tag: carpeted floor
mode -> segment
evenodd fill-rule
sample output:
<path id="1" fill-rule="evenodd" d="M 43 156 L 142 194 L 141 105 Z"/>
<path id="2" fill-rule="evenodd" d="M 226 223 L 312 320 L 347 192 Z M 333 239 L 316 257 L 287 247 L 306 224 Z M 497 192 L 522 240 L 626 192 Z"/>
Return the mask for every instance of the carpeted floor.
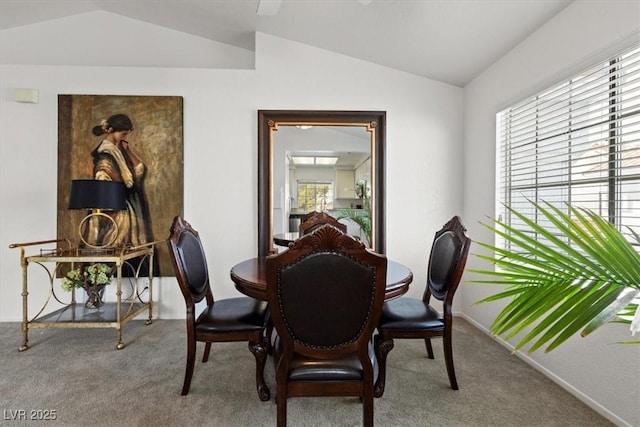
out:
<path id="1" fill-rule="evenodd" d="M 123 339 L 127 346 L 124 350 L 115 350 L 116 337 L 114 329 L 38 329 L 30 331 L 30 349 L 24 352 L 17 351 L 22 341 L 19 323 L 0 323 L 0 426 L 45 426 L 275 426 L 276 408 L 274 401 L 275 389 L 272 359 L 267 361 L 266 380 L 273 394 L 270 402 L 260 402 L 255 389 L 255 362 L 245 343 L 214 344 L 208 364 L 197 362 L 189 396 L 181 396 L 186 351 L 184 320 L 156 320 L 147 327 L 142 320 L 133 322 L 123 327 Z M 375 423 L 380 426 L 565 426 L 608 426 L 612 424 L 463 319 L 454 320 L 454 358 L 460 391 L 450 389 L 443 358 L 441 340 L 434 340 L 435 360 L 427 359 L 422 340 L 397 340 L 388 360 L 387 386 L 383 397 L 375 400 Z M 358 426 L 363 423 L 359 398 L 290 398 L 288 405 L 289 426 Z M 202 355 L 203 346 L 198 346 L 198 358 Z M 47 416 L 56 420 L 36 420 Z"/>

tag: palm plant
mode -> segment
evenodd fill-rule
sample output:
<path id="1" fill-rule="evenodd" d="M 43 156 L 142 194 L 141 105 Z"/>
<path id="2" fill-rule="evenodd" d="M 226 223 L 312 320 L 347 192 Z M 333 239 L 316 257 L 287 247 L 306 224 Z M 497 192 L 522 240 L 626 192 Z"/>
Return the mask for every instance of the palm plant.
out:
<path id="1" fill-rule="evenodd" d="M 607 322 L 631 323 L 634 334 L 640 317 L 637 300 L 640 293 L 640 255 L 636 249 L 616 227 L 592 211 L 568 205 L 568 213 L 548 203 L 532 203 L 535 208 L 554 225 L 555 229 L 548 229 L 513 209 L 506 207 L 530 229 L 524 232 L 498 220 L 492 220 L 493 224 L 481 224 L 506 240 L 508 249 L 485 243 L 475 242 L 493 253 L 490 255 L 475 255 L 494 264 L 496 268 L 469 270 L 492 278 L 472 281 L 476 283 L 507 285 L 501 292 L 480 300 L 476 304 L 506 299 L 510 300 L 492 323 L 491 332 L 508 340 L 524 332 L 515 347 L 516 351 L 531 343 L 529 354 L 549 343 L 544 351 L 549 352 L 579 331 L 584 337 Z M 633 237 L 640 245 L 640 236 L 631 230 Z M 639 344 L 640 340 L 630 340 L 623 343 Z"/>
<path id="2" fill-rule="evenodd" d="M 356 224 L 360 227 L 361 231 L 366 239 L 366 243 L 370 245 L 371 239 L 371 216 L 370 209 L 366 208 L 360 209 L 348 208 L 339 209 L 336 213 L 336 219 L 346 219 Z"/>
<path id="3" fill-rule="evenodd" d="M 372 232 L 371 220 L 370 197 L 368 187 L 366 181 L 359 181 L 356 185 L 356 193 L 363 203 L 362 209 L 345 208 L 339 209 L 336 213 L 336 219 L 346 219 L 358 225 L 367 240 L 367 244 L 370 244 L 371 240 L 371 230 Z"/>

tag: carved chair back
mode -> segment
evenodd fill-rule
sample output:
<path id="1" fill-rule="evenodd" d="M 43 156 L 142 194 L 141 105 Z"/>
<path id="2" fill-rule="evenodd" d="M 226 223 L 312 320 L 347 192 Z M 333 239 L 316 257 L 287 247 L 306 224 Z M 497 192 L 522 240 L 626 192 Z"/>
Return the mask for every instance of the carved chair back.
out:
<path id="1" fill-rule="evenodd" d="M 325 224 L 329 224 L 335 227 L 344 233 L 348 232 L 347 231 L 347 225 L 340 222 L 335 218 L 325 212 L 321 212 L 311 216 L 300 224 L 299 231 L 300 236 L 307 234 L 312 232 L 322 225 Z"/>

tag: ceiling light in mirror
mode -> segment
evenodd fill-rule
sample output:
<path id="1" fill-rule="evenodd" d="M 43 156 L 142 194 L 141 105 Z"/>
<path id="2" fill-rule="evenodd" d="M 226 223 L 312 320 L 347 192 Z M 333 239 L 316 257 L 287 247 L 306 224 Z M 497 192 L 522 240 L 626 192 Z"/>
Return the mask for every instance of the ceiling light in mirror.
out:
<path id="1" fill-rule="evenodd" d="M 291 158 L 294 164 L 299 165 L 312 165 L 316 162 L 314 162 L 314 157 L 293 157 Z"/>
<path id="2" fill-rule="evenodd" d="M 315 160 L 315 164 L 318 165 L 334 165 L 338 161 L 338 157 L 316 157 Z"/>
<path id="3" fill-rule="evenodd" d="M 291 159 L 295 165 L 311 165 L 328 166 L 334 166 L 339 159 L 338 157 L 323 157 L 301 156 L 292 156 Z"/>

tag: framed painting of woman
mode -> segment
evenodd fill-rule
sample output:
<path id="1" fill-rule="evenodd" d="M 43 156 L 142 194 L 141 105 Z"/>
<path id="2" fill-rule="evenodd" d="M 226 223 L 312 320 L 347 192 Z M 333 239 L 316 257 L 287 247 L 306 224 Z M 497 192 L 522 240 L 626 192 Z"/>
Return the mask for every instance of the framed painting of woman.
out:
<path id="1" fill-rule="evenodd" d="M 57 230 L 58 238 L 67 238 L 76 246 L 81 246 L 84 240 L 98 244 L 105 239 L 113 246 L 138 245 L 164 239 L 175 215 L 182 215 L 183 205 L 183 98 L 176 96 L 82 95 L 58 95 L 58 175 Z M 85 213 L 67 210 L 71 180 L 79 179 L 121 181 L 126 187 L 126 209 L 109 213 L 118 227 L 106 228 L 98 222 L 90 222 L 86 229 L 78 230 Z M 172 276 L 173 272 L 166 246 L 156 245 L 154 276 Z"/>

